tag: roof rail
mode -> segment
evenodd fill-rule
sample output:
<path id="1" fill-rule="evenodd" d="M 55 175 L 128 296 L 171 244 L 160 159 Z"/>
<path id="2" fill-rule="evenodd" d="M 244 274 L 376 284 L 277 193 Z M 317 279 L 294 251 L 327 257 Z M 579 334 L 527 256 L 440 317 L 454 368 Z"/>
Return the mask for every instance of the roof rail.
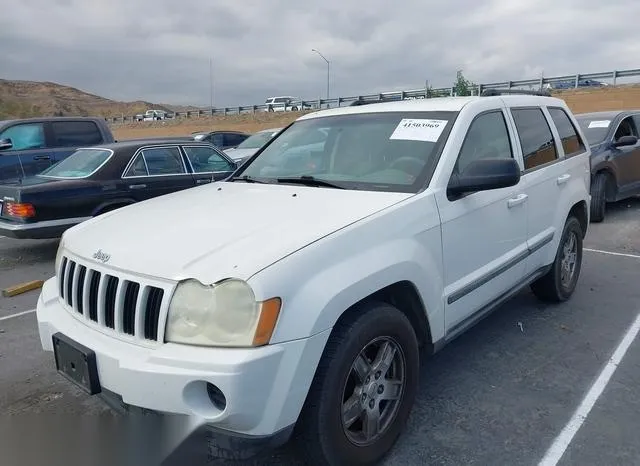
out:
<path id="1" fill-rule="evenodd" d="M 548 91 L 544 90 L 525 90 L 503 89 L 487 89 L 482 92 L 481 96 L 485 97 L 490 96 L 513 95 L 533 95 L 538 96 L 553 97 Z"/>
<path id="2" fill-rule="evenodd" d="M 383 103 L 392 101 L 394 100 L 386 100 L 384 99 L 370 100 L 359 99 L 354 101 L 348 106 L 359 106 L 363 105 L 379 103 Z"/>

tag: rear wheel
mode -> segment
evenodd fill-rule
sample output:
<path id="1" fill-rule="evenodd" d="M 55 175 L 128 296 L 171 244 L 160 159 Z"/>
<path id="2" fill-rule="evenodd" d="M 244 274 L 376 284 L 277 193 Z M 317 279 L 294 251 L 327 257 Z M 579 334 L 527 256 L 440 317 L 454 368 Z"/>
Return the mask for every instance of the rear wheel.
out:
<path id="1" fill-rule="evenodd" d="M 352 318 L 337 325 L 328 341 L 297 425 L 297 444 L 309 464 L 328 466 L 350 465 L 357 466 L 374 464 L 387 454 L 403 430 L 414 402 L 417 389 L 419 366 L 418 342 L 414 330 L 406 316 L 396 308 L 383 303 L 373 303 L 362 306 L 355 312 Z"/>
<path id="2" fill-rule="evenodd" d="M 591 189 L 591 202 L 590 206 L 591 216 L 591 221 L 596 222 L 602 222 L 604 219 L 606 208 L 606 194 L 607 190 L 608 176 L 603 173 L 598 173 L 594 179 Z"/>
<path id="3" fill-rule="evenodd" d="M 565 225 L 555 259 L 549 272 L 532 284 L 531 288 L 533 292 L 539 299 L 549 302 L 562 302 L 568 300 L 575 290 L 581 269 L 583 250 L 583 233 L 580 223 L 577 218 L 571 216 L 567 221 Z"/>

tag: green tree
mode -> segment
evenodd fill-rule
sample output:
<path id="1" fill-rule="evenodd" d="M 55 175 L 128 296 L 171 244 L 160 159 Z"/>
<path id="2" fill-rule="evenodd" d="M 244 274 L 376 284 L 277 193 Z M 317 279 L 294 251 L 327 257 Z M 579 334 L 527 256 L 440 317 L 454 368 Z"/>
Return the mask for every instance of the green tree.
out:
<path id="1" fill-rule="evenodd" d="M 470 96 L 477 88 L 476 84 L 466 79 L 462 73 L 462 70 L 457 72 L 456 80 L 453 86 L 454 90 L 454 95 L 459 96 Z"/>

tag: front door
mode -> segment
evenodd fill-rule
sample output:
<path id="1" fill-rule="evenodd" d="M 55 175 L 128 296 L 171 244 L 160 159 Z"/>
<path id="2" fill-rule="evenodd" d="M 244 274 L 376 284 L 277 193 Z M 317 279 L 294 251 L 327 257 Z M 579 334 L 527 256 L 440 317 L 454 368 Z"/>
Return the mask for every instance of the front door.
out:
<path id="1" fill-rule="evenodd" d="M 0 139 L 11 139 L 13 148 L 0 151 L 0 181 L 13 181 L 38 174 L 53 164 L 51 150 L 47 147 L 45 133 L 45 123 L 39 122 L 30 122 L 28 123 L 17 123 L 5 128 L 0 133 Z"/>
<path id="2" fill-rule="evenodd" d="M 640 141 L 632 146 L 624 146 L 611 149 L 611 154 L 618 168 L 618 180 L 621 197 L 625 197 L 632 192 L 640 189 Z M 640 137 L 639 128 L 640 116 L 629 116 L 621 121 L 613 137 L 613 142 L 617 141 L 623 136 L 633 136 Z"/>
<path id="3" fill-rule="evenodd" d="M 124 175 L 125 187 L 130 197 L 137 201 L 141 201 L 196 186 L 192 176 L 186 169 L 182 155 L 178 146 L 158 146 L 145 148 L 137 154 Z"/>
<path id="4" fill-rule="evenodd" d="M 185 145 L 183 148 L 188 161 L 191 166 L 196 185 L 206 184 L 211 182 L 223 180 L 233 173 L 236 167 L 235 163 L 233 162 L 213 147 L 201 145 Z"/>
<path id="5" fill-rule="evenodd" d="M 444 270 L 445 274 L 445 326 L 448 338 L 453 336 L 523 279 L 527 244 L 526 225 L 528 204 L 521 181 L 517 186 L 473 193 L 458 199 L 449 199 L 444 190 L 435 195 L 441 219 Z M 471 123 L 461 148 L 453 171 L 462 174 L 470 162 L 485 158 L 514 158 L 513 141 L 510 135 L 503 110 L 498 109 L 479 114 Z"/>

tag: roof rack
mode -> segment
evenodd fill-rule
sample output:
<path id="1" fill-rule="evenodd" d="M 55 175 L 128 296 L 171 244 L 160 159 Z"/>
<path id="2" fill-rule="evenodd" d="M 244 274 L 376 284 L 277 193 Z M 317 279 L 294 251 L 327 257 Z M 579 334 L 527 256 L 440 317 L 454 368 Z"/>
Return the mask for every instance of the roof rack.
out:
<path id="1" fill-rule="evenodd" d="M 348 106 L 358 106 L 370 104 L 381 103 L 390 102 L 394 100 L 390 100 L 382 99 L 370 100 L 359 99 L 354 101 Z"/>
<path id="2" fill-rule="evenodd" d="M 487 89 L 482 92 L 481 96 L 486 97 L 490 96 L 513 95 L 533 95 L 538 96 L 553 97 L 548 91 L 544 90 L 525 90 L 503 89 Z"/>

